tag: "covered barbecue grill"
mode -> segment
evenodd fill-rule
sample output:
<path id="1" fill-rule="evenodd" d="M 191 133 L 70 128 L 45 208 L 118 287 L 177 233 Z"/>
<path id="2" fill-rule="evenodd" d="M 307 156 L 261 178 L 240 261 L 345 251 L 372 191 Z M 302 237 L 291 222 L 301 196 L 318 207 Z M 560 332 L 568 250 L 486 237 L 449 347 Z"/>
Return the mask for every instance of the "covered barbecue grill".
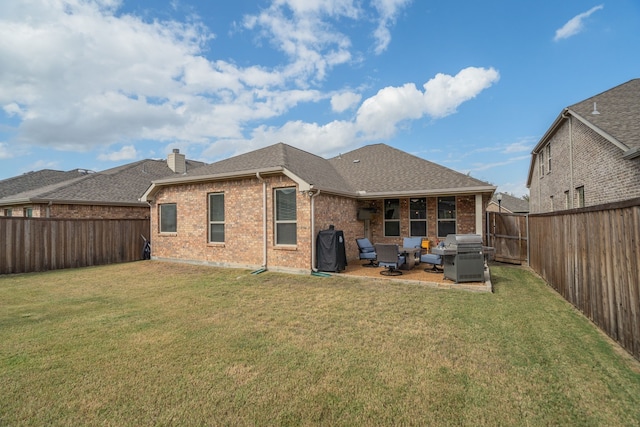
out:
<path id="1" fill-rule="evenodd" d="M 443 255 L 444 277 L 457 283 L 464 282 L 484 282 L 484 261 L 482 239 L 481 235 L 473 234 L 449 234 L 444 241 L 444 246 L 431 249 L 433 254 Z"/>

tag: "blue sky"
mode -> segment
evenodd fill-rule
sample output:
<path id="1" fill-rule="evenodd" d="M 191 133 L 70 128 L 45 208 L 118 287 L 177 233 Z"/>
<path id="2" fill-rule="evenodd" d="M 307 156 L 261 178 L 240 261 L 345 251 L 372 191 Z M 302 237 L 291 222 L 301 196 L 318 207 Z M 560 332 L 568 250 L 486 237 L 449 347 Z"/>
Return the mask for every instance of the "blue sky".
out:
<path id="1" fill-rule="evenodd" d="M 524 195 L 531 150 L 564 107 L 640 76 L 640 1 L 628 0 L 603 3 L 580 0 L 552 1 L 271 0 L 220 2 L 188 0 L 2 0 L 0 10 L 0 179 L 44 168 L 67 170 L 78 168 L 101 170 L 146 158 L 163 158 L 176 147 L 189 158 L 210 162 L 281 141 L 327 158 L 365 145 L 381 142 L 491 183 L 501 191 Z"/>

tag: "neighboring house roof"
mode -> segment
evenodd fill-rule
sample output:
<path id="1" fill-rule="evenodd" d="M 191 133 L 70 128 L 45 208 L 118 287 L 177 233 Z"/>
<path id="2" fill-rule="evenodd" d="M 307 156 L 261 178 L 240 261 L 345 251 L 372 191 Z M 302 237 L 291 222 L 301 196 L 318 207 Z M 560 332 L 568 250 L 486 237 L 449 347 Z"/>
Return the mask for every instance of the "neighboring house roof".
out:
<path id="1" fill-rule="evenodd" d="M 530 187 L 535 161 L 535 157 L 555 133 L 569 117 L 574 117 L 600 135 L 623 152 L 623 159 L 632 159 L 640 156 L 640 79 L 634 79 L 565 108 L 559 115 L 533 150 L 527 183 Z"/>
<path id="2" fill-rule="evenodd" d="M 75 178 L 49 185 L 45 185 L 5 197 L 0 198 L 0 205 L 6 205 L 32 203 L 87 204 L 104 205 L 140 206 L 146 205 L 139 201 L 139 197 L 148 187 L 153 180 L 175 174 L 164 160 L 153 160 L 147 159 L 102 171 L 88 174 Z M 187 168 L 199 168 L 204 163 L 186 160 Z"/>
<path id="3" fill-rule="evenodd" d="M 506 193 L 499 193 L 495 193 L 491 199 L 490 204 L 495 204 L 495 206 L 500 207 L 504 210 L 511 213 L 529 213 L 529 204 L 526 200 L 512 196 Z M 498 194 L 502 194 L 502 199 L 500 203 L 498 202 L 497 197 Z"/>
<path id="4" fill-rule="evenodd" d="M 81 169 L 77 169 L 69 171 L 62 171 L 47 169 L 30 172 L 14 177 L 3 180 L 0 180 L 0 198 L 33 190 L 46 186 L 57 184 L 62 182 L 81 177 L 85 177 L 89 171 Z"/>
<path id="5" fill-rule="evenodd" d="M 179 177 L 156 180 L 143 196 L 143 200 L 149 200 L 159 187 L 180 183 L 218 180 L 272 173 L 284 173 L 300 185 L 301 190 L 317 189 L 329 193 L 361 198 L 397 195 L 453 194 L 486 192 L 493 192 L 496 188 L 487 183 L 409 154 L 383 144 L 377 144 L 366 146 L 330 159 L 325 159 L 283 143 L 280 143 L 204 166 Z"/>

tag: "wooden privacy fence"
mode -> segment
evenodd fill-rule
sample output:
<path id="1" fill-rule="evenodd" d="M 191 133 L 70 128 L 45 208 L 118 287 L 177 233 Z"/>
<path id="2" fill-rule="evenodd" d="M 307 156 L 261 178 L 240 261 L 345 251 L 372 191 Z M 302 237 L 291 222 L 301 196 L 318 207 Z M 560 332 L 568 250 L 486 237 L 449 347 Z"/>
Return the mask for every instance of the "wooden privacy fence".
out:
<path id="1" fill-rule="evenodd" d="M 530 266 L 551 286 L 636 358 L 640 360 L 640 250 L 640 198 L 626 202 L 554 213 L 529 215 Z"/>
<path id="2" fill-rule="evenodd" d="M 20 273 L 89 266 L 132 261 L 141 259 L 144 241 L 141 236 L 149 239 L 150 225 L 149 219 L 57 219 L 0 217 L 0 274 Z"/>
<path id="3" fill-rule="evenodd" d="M 521 264 L 528 261 L 527 242 L 528 238 L 527 221 L 527 215 L 506 213 L 491 212 L 487 212 L 488 245 L 494 248 L 494 261 L 516 264 Z"/>

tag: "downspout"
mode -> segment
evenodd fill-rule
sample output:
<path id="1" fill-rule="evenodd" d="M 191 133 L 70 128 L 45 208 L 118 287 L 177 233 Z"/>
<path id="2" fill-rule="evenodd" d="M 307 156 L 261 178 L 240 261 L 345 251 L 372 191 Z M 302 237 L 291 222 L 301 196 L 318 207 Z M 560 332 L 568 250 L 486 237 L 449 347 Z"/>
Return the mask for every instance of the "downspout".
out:
<path id="1" fill-rule="evenodd" d="M 320 190 L 316 190 L 310 197 L 311 203 L 311 208 L 310 206 L 311 214 L 311 258 L 312 272 L 317 272 L 316 265 L 316 244 L 315 221 L 315 198 L 320 194 Z"/>
<path id="2" fill-rule="evenodd" d="M 262 271 L 266 271 L 267 265 L 267 243 L 268 245 L 267 238 L 267 194 L 266 181 L 260 176 L 260 172 L 256 172 L 256 176 L 263 186 L 263 258 Z"/>

